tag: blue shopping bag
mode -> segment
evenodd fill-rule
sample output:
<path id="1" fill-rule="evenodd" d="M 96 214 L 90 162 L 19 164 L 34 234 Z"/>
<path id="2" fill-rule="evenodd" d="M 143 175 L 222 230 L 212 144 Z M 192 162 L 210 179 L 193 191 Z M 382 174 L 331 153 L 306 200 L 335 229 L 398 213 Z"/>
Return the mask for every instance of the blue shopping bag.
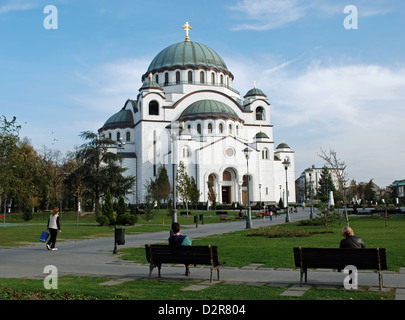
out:
<path id="1" fill-rule="evenodd" d="M 42 242 L 46 242 L 47 239 L 49 235 L 49 233 L 45 231 L 43 231 L 41 235 L 39 240 Z"/>

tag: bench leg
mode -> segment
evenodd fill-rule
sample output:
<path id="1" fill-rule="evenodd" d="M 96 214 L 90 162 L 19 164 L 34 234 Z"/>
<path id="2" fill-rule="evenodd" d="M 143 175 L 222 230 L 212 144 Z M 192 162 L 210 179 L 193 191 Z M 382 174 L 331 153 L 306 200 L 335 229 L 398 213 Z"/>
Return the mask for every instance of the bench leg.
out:
<path id="1" fill-rule="evenodd" d="M 301 267 L 300 274 L 300 286 L 302 286 L 303 278 L 304 276 L 305 278 L 305 283 L 307 283 L 307 271 L 306 269 L 302 269 Z"/>
<path id="2" fill-rule="evenodd" d="M 212 282 L 213 274 L 213 269 L 211 266 L 210 271 L 210 282 Z"/>
<path id="3" fill-rule="evenodd" d="M 156 266 L 158 267 L 158 277 L 161 278 L 161 265 Z"/>
<path id="4" fill-rule="evenodd" d="M 379 289 L 382 290 L 383 286 L 383 278 L 382 271 L 380 270 L 378 271 L 379 277 Z"/>
<path id="5" fill-rule="evenodd" d="M 149 270 L 150 268 L 149 273 L 149 278 L 150 280 L 151 276 L 154 266 L 151 264 L 150 263 Z"/>
<path id="6" fill-rule="evenodd" d="M 220 279 L 220 271 L 218 267 L 217 269 L 217 274 L 218 282 Z"/>

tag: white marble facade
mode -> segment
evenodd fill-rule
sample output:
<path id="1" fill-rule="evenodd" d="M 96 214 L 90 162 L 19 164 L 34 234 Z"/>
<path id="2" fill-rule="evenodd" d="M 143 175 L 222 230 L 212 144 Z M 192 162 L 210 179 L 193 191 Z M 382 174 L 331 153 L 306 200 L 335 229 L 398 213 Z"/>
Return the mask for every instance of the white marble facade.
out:
<path id="1" fill-rule="evenodd" d="M 108 119 L 99 132 L 123 143 L 117 145 L 117 151 L 124 156 L 124 166 L 128 168 L 127 173 L 136 176 L 137 182 L 132 194 L 126 196 L 129 203 L 143 203 L 145 195 L 145 183 L 156 176 L 159 166 L 166 166 L 171 183 L 173 166 L 183 161 L 190 175 L 194 177 L 201 193 L 200 202 L 208 202 L 208 180 L 213 183 L 217 203 L 246 203 L 247 195 L 246 179 L 247 171 L 247 162 L 243 151 L 246 147 L 251 151 L 248 164 L 250 199 L 254 204 L 260 201 L 268 204 L 278 202 L 283 195 L 286 187 L 286 172 L 282 163 L 287 157 L 290 162 L 287 172 L 288 177 L 289 203 L 295 202 L 295 185 L 294 152 L 283 142 L 275 145 L 271 120 L 271 105 L 266 95 L 254 85 L 243 97 L 232 87 L 234 78 L 223 60 L 216 52 L 204 45 L 186 40 L 163 49 L 154 59 L 142 78 L 143 84 L 136 97 L 125 102 L 123 108 Z M 177 124 L 180 130 L 174 130 Z"/>

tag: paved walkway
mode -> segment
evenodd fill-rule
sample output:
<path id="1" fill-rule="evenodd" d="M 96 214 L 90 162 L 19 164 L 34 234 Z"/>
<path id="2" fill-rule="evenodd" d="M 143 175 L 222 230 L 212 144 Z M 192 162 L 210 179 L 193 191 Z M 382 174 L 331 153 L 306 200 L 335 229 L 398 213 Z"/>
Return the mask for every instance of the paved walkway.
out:
<path id="1" fill-rule="evenodd" d="M 114 246 L 114 237 L 96 239 L 58 242 L 58 251 L 47 251 L 43 243 L 15 248 L 0 248 L 0 278 L 35 278 L 44 279 L 44 266 L 53 265 L 57 267 L 59 276 L 68 275 L 104 276 L 112 279 L 103 285 L 112 285 L 139 278 L 147 278 L 149 271 L 149 265 L 120 260 L 118 256 L 112 253 Z M 230 267 L 225 267 L 220 270 L 221 281 L 232 284 L 283 286 L 290 286 L 285 295 L 299 295 L 312 286 L 342 287 L 344 279 L 347 275 L 331 270 L 314 270 L 308 273 L 308 286 L 299 287 L 300 270 L 296 269 L 272 268 L 263 268 L 259 263 L 240 268 Z M 202 225 L 190 227 L 182 231 L 193 239 L 245 229 L 246 221 L 236 221 Z M 118 246 L 118 251 L 124 247 L 143 247 L 145 243 L 165 243 L 169 235 L 168 231 L 163 232 L 147 233 L 125 236 L 125 246 Z M 405 267 L 399 272 L 383 272 L 384 286 L 388 288 L 393 288 L 397 290 L 397 299 L 405 299 Z M 209 281 L 210 271 L 209 267 L 191 267 L 191 276 L 186 279 L 193 280 L 199 280 L 201 284 L 189 286 L 188 290 L 200 290 L 210 285 Z M 183 265 L 162 266 L 162 277 L 167 280 L 185 280 Z M 364 286 L 378 287 L 378 274 L 371 271 L 359 271 L 358 282 L 359 287 Z M 252 220 L 252 228 L 285 223 L 285 215 L 273 217 L 273 221 L 258 219 Z M 297 213 L 293 213 L 291 217 L 292 222 L 309 218 L 309 208 L 303 210 L 299 208 Z M 157 277 L 157 271 L 153 270 L 152 279 Z M 285 254 L 293 254 L 291 249 Z"/>

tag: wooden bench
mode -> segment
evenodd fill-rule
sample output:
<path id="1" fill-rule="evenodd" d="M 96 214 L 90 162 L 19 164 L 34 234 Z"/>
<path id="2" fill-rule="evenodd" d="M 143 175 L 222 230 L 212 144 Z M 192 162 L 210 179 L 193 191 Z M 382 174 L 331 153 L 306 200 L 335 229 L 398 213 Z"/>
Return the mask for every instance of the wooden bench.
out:
<path id="1" fill-rule="evenodd" d="M 386 270 L 388 267 L 386 261 L 386 253 L 384 248 L 368 248 L 362 249 L 340 248 L 313 248 L 293 247 L 294 252 L 295 266 L 300 268 L 300 285 L 302 285 L 302 279 L 305 274 L 305 284 L 307 281 L 307 268 L 326 268 L 342 270 L 348 265 L 352 265 L 359 269 L 376 269 L 378 273 L 380 290 L 382 290 L 383 282 L 382 270 Z"/>
<path id="2" fill-rule="evenodd" d="M 213 271 L 217 270 L 218 281 L 220 279 L 219 270 L 222 264 L 227 263 L 224 261 L 219 261 L 217 247 L 209 245 L 207 246 L 179 246 L 161 245 L 145 244 L 146 257 L 148 262 L 150 263 L 150 267 L 149 278 L 150 278 L 153 270 L 156 266 L 158 269 L 158 277 L 161 277 L 161 267 L 162 263 L 189 264 L 195 264 L 210 265 L 211 274 L 210 275 L 210 281 L 212 282 Z"/>
<path id="3" fill-rule="evenodd" d="M 230 221 L 231 219 L 231 218 L 227 216 L 229 215 L 221 215 L 220 217 L 220 221 Z"/>
<path id="4" fill-rule="evenodd" d="M 236 214 L 235 215 L 235 220 L 245 219 L 245 217 L 242 217 L 238 214 L 240 213 Z"/>

